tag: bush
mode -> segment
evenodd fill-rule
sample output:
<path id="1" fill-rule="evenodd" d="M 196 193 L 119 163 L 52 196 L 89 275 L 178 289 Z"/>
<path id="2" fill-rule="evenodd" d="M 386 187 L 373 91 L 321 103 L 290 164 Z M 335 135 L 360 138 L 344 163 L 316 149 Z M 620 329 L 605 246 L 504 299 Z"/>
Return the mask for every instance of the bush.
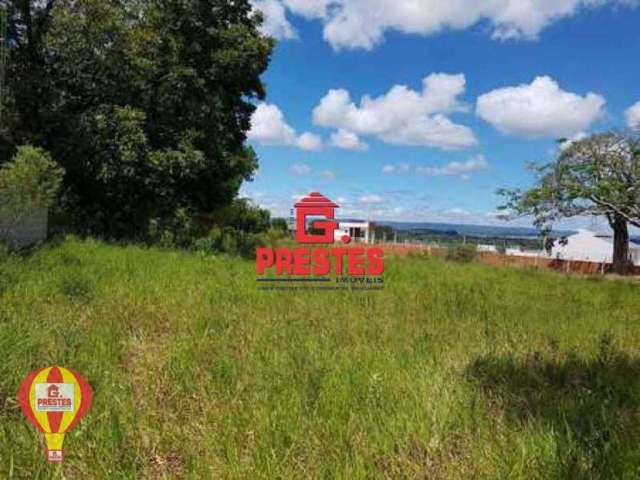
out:
<path id="1" fill-rule="evenodd" d="M 447 260 L 453 261 L 461 263 L 469 263 L 476 259 L 477 253 L 477 249 L 475 245 L 458 245 L 458 246 L 449 247 L 446 257 Z"/>
<path id="2" fill-rule="evenodd" d="M 206 219 L 214 225 L 231 227 L 239 231 L 251 233 L 259 233 L 264 232 L 271 227 L 271 223 L 270 212 L 254 204 L 251 200 L 243 198 L 236 198 L 231 204 L 218 209 L 214 212 L 206 215 Z"/>
<path id="3" fill-rule="evenodd" d="M 10 231 L 23 219 L 39 209 L 45 209 L 51 206 L 55 200 L 62 182 L 63 171 L 45 150 L 29 146 L 21 146 L 11 161 L 0 168 L 0 238 L 7 238 Z"/>
<path id="4" fill-rule="evenodd" d="M 198 224 L 193 213 L 186 209 L 180 207 L 171 218 L 165 219 L 156 218 L 150 221 L 148 232 L 149 240 L 154 243 L 166 248 L 189 248 L 193 247 L 197 239 L 201 238 L 204 234 L 204 230 L 202 226 Z"/>
<path id="5" fill-rule="evenodd" d="M 192 249 L 204 254 L 213 253 L 223 253 L 242 256 L 248 258 L 254 258 L 256 248 L 263 246 L 275 248 L 287 237 L 287 231 L 282 229 L 280 225 L 269 227 L 270 221 L 269 212 L 251 204 L 242 199 L 235 201 L 233 205 L 209 215 L 196 215 L 185 209 L 178 209 L 171 219 L 155 219 L 150 222 L 148 235 L 151 242 L 166 248 L 181 248 Z M 206 233 L 206 224 L 212 225 Z M 230 215 L 225 218 L 224 213 Z"/>
<path id="6" fill-rule="evenodd" d="M 288 230 L 288 224 L 286 220 L 282 218 L 273 218 L 271 222 L 271 228 L 274 229 L 279 230 L 283 232 L 287 232 Z"/>
<path id="7" fill-rule="evenodd" d="M 260 247 L 268 247 L 275 248 L 282 242 L 285 237 L 284 233 L 280 230 L 276 229 L 271 229 L 262 233 L 248 233 L 236 230 L 230 227 L 221 227 L 214 226 L 206 237 L 200 238 L 194 242 L 193 248 L 203 253 L 223 253 L 235 255 L 237 254 L 247 258 L 254 258 L 256 249 Z"/>

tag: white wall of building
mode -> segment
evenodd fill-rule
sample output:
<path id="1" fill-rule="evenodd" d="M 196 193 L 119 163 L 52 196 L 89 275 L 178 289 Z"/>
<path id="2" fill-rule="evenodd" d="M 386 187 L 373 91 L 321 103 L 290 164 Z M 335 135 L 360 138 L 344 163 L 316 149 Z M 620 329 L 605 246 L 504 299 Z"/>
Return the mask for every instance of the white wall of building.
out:
<path id="1" fill-rule="evenodd" d="M 356 239 L 352 238 L 353 241 L 359 241 L 367 243 L 372 243 L 372 224 L 369 222 L 347 222 L 338 220 L 339 224 L 339 228 L 334 231 L 334 237 L 335 241 L 340 241 L 344 235 L 350 235 L 351 229 L 355 229 L 359 228 L 364 238 Z"/>
<path id="2" fill-rule="evenodd" d="M 506 256 L 532 257 L 536 257 L 541 258 L 548 257 L 545 251 L 522 250 L 519 248 L 507 248 L 505 252 Z"/>
<path id="3" fill-rule="evenodd" d="M 613 252 L 613 242 L 612 237 L 607 237 L 599 236 L 593 232 L 586 230 L 580 230 L 577 234 L 567 237 L 567 245 L 561 246 L 557 240 L 553 248 L 551 257 L 562 260 L 583 261 L 601 263 L 608 263 L 612 262 Z M 632 259 L 636 265 L 640 265 L 640 249 L 635 245 L 631 243 L 630 248 Z"/>

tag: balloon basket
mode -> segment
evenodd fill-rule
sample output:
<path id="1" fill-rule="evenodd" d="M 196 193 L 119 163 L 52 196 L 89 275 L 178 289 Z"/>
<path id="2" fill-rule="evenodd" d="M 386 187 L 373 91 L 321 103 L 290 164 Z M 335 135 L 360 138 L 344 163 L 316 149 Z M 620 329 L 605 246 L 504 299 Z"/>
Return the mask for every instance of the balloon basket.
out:
<path id="1" fill-rule="evenodd" d="M 46 454 L 48 462 L 62 462 L 64 458 L 64 455 L 62 450 L 46 450 Z"/>

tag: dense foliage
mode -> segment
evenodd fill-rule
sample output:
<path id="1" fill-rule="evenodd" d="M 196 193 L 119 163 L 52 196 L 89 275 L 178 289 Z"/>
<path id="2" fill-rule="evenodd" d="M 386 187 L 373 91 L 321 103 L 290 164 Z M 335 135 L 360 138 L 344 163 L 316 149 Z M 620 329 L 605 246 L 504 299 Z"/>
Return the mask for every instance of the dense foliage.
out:
<path id="1" fill-rule="evenodd" d="M 452 261 L 463 263 L 469 263 L 473 261 L 477 256 L 477 246 L 469 244 L 465 244 L 463 245 L 458 245 L 450 246 L 447 251 L 446 259 Z"/>
<path id="2" fill-rule="evenodd" d="M 146 236 L 151 220 L 166 222 L 179 212 L 208 213 L 231 204 L 244 180 L 250 179 L 258 165 L 255 153 L 245 142 L 255 99 L 263 99 L 265 92 L 260 76 L 268 65 L 274 42 L 260 33 L 261 16 L 253 13 L 249 1 L 205 0 L 147 0 L 106 2 L 102 0 L 9 1 L 9 60 L 1 135 L 0 162 L 8 160 L 18 145 L 29 143 L 47 149 L 66 171 L 61 205 L 79 231 L 120 238 Z"/>

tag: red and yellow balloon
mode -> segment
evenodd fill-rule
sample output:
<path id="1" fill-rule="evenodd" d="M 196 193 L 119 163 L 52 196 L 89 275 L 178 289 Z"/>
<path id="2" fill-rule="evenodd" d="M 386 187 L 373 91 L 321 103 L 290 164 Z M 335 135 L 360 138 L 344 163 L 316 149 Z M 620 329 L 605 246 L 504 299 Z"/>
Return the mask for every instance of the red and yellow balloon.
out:
<path id="1" fill-rule="evenodd" d="M 57 366 L 53 366 L 37 370 L 28 375 L 19 387 L 18 398 L 22 411 L 29 421 L 45 435 L 47 459 L 52 462 L 59 462 L 63 460 L 63 443 L 65 434 L 76 426 L 81 419 L 88 411 L 92 402 L 92 390 L 87 381 L 78 373 L 74 370 Z"/>

